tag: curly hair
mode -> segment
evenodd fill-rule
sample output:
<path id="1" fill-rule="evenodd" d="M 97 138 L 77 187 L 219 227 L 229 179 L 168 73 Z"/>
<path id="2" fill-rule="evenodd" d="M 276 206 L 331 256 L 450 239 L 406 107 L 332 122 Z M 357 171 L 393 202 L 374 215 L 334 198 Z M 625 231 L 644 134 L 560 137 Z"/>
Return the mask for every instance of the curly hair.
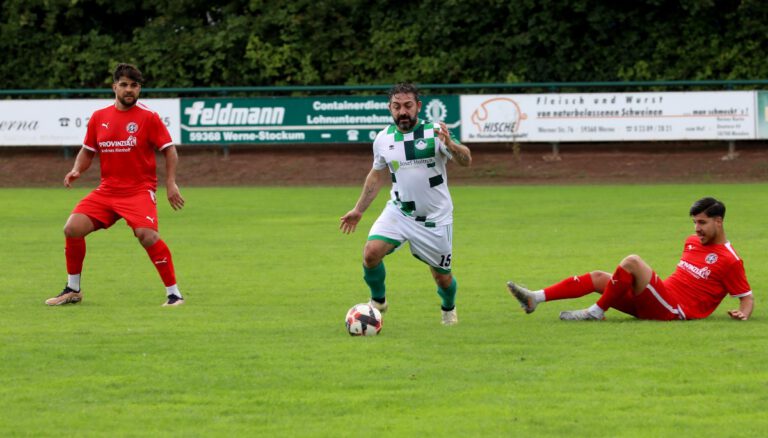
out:
<path id="1" fill-rule="evenodd" d="M 393 96 L 397 94 L 412 94 L 417 102 L 420 101 L 419 91 L 415 84 L 408 82 L 401 82 L 396 84 L 389 90 L 388 97 L 389 101 L 391 101 Z"/>
<path id="2" fill-rule="evenodd" d="M 136 82 L 140 84 L 144 82 L 142 73 L 138 68 L 133 65 L 125 63 L 119 63 L 113 73 L 113 78 L 114 82 L 118 82 L 121 77 L 127 77 Z"/>

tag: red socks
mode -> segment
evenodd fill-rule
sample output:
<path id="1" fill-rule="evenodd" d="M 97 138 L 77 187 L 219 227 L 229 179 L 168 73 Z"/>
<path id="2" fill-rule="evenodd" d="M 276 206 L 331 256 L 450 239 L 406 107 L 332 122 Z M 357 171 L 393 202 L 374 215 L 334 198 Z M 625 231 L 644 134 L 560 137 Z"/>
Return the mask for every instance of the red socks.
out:
<path id="1" fill-rule="evenodd" d="M 158 240 L 155 244 L 145 249 L 161 277 L 163 282 L 166 287 L 172 286 L 176 284 L 175 272 L 170 251 L 166 244 L 162 240 Z M 81 274 L 86 253 L 86 245 L 85 238 L 75 238 L 65 237 L 65 253 L 67 273 L 70 275 L 77 275 Z"/>
<path id="2" fill-rule="evenodd" d="M 145 248 L 146 251 L 161 277 L 163 282 L 166 287 L 172 286 L 176 284 L 175 272 L 170 251 L 169 249 L 162 239 L 159 239 L 156 243 L 149 247 Z"/>
<path id="3" fill-rule="evenodd" d="M 65 253 L 67 273 L 71 275 L 76 275 L 81 274 L 86 251 L 86 247 L 85 238 L 81 237 L 79 238 L 65 237 Z"/>
<path id="4" fill-rule="evenodd" d="M 590 272 L 582 275 L 570 277 L 544 289 L 544 293 L 546 301 L 575 298 L 581 297 L 595 291 Z"/>
<path id="5" fill-rule="evenodd" d="M 621 296 L 633 287 L 633 275 L 620 266 L 619 265 L 607 284 L 601 297 L 596 304 L 605 311 L 612 307 L 612 303 L 614 303 L 616 298 Z"/>

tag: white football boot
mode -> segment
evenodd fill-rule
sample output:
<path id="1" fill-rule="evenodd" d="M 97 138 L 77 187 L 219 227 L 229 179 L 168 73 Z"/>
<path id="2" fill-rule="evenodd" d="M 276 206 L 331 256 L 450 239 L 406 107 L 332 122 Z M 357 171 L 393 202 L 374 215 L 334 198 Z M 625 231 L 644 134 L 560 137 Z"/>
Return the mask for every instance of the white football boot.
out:
<path id="1" fill-rule="evenodd" d="M 596 321 L 605 320 L 605 316 L 601 317 L 596 316 L 588 311 L 588 309 L 582 309 L 580 310 L 566 311 L 562 311 L 559 316 L 560 320 L 575 321 Z"/>
<path id="2" fill-rule="evenodd" d="M 441 309 L 442 313 L 442 318 L 441 323 L 446 326 L 450 326 L 458 324 L 458 319 L 457 314 L 455 306 L 454 309 L 447 311 Z"/>
<path id="3" fill-rule="evenodd" d="M 384 303 L 380 303 L 372 299 L 369 301 L 369 305 L 377 309 L 382 314 L 386 312 L 388 308 L 388 302 L 386 299 Z"/>

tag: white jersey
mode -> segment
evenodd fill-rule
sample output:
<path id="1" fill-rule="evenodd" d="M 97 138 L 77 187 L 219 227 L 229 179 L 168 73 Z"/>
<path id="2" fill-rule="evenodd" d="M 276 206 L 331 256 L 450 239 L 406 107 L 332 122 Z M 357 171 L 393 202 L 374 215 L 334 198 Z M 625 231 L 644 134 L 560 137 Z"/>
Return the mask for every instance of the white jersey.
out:
<path id="1" fill-rule="evenodd" d="M 446 163 L 452 157 L 449 149 L 438 137 L 439 125 L 420 121 L 412 131 L 403 134 L 395 125 L 390 125 L 379 133 L 373 143 L 373 169 L 380 170 L 388 167 L 392 177 L 391 200 L 387 203 L 396 207 L 406 216 L 428 227 L 447 225 L 452 223 L 453 204 L 447 185 Z"/>

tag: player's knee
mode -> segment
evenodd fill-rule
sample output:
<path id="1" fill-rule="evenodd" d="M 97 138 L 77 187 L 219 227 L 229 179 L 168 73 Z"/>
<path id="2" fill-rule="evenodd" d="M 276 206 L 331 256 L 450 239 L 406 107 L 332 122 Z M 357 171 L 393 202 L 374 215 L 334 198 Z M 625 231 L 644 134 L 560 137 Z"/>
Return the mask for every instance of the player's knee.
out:
<path id="1" fill-rule="evenodd" d="M 87 233 L 82 228 L 74 224 L 67 222 L 64 227 L 63 230 L 65 237 L 70 238 L 75 238 L 84 237 Z"/>
<path id="2" fill-rule="evenodd" d="M 643 262 L 641 258 L 637 255 L 628 255 L 620 264 L 623 268 L 630 271 L 640 266 Z"/>
<path id="3" fill-rule="evenodd" d="M 65 237 L 70 238 L 79 238 L 87 236 L 90 233 L 95 230 L 94 222 L 88 217 L 82 214 L 72 214 L 65 223 L 63 230 Z"/>
<path id="4" fill-rule="evenodd" d="M 69 238 L 78 237 L 75 235 L 75 231 L 72 226 L 68 223 L 64 225 L 63 232 L 65 236 L 65 237 Z"/>
<path id="5" fill-rule="evenodd" d="M 363 252 L 363 263 L 366 267 L 371 268 L 378 266 L 381 262 L 387 253 L 387 246 L 380 243 L 374 240 L 375 241 L 368 241 L 365 246 Z"/>
<path id="6" fill-rule="evenodd" d="M 451 274 L 439 274 L 435 276 L 435 278 L 436 284 L 441 288 L 446 289 L 450 287 L 453 281 L 453 278 Z"/>
<path id="7" fill-rule="evenodd" d="M 590 274 L 593 285 L 596 291 L 602 293 L 604 289 L 606 284 L 610 281 L 611 277 L 610 273 L 603 271 L 591 271 Z"/>
<path id="8" fill-rule="evenodd" d="M 381 262 L 383 258 L 378 252 L 366 249 L 363 255 L 363 263 L 366 267 L 371 268 L 378 266 Z"/>
<path id="9" fill-rule="evenodd" d="M 147 229 L 135 229 L 135 235 L 143 247 L 149 247 L 153 245 L 158 241 L 160 237 L 158 233 L 153 230 Z"/>

